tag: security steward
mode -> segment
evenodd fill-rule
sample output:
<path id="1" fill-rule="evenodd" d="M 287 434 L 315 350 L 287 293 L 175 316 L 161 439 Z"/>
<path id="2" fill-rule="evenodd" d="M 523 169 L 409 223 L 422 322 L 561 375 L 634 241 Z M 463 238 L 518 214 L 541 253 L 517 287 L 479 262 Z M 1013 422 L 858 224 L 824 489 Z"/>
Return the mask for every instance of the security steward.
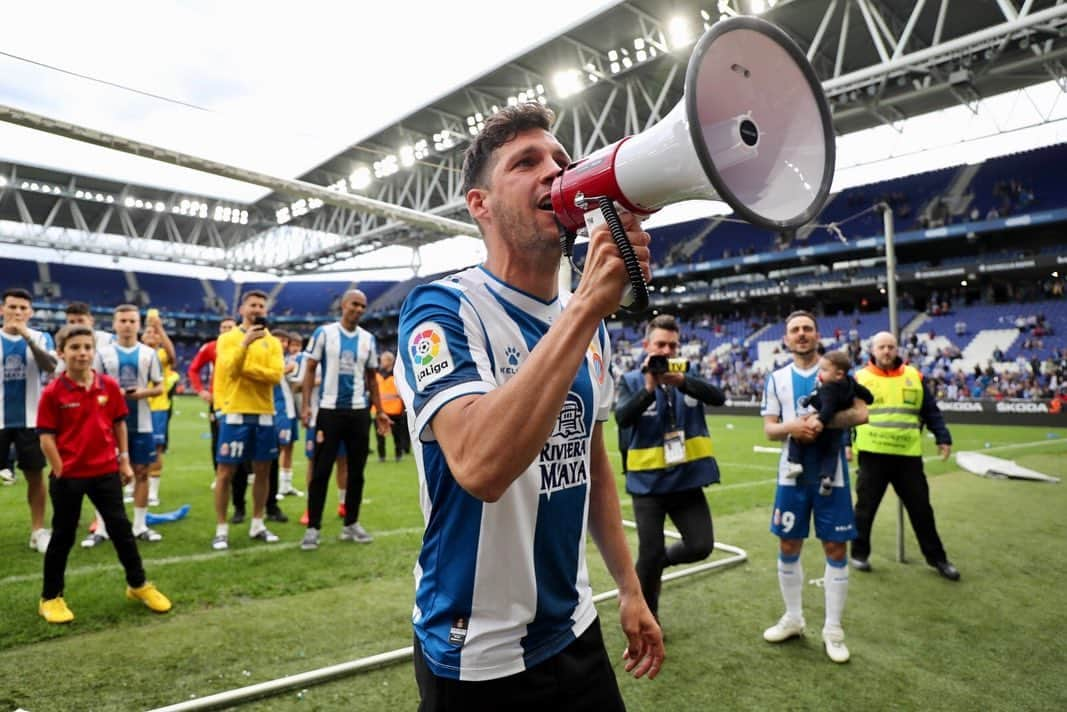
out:
<path id="1" fill-rule="evenodd" d="M 853 567 L 861 571 L 870 571 L 871 531 L 877 509 L 890 483 L 906 509 L 925 560 L 947 579 L 958 582 L 961 573 L 948 560 L 936 527 L 921 455 L 921 436 L 924 425 L 933 432 L 942 459 L 947 459 L 951 451 L 952 440 L 934 396 L 924 383 L 920 372 L 899 357 L 897 340 L 890 332 L 879 332 L 871 340 L 871 363 L 855 374 L 856 381 L 870 389 L 875 399 L 869 410 L 869 423 L 858 427 L 854 447 L 858 452 L 857 500 L 854 508 L 858 535 L 852 544 L 851 559 Z"/>
<path id="2" fill-rule="evenodd" d="M 384 351 L 379 358 L 380 365 L 376 378 L 384 412 L 390 417 L 392 424 L 392 431 L 394 439 L 395 459 L 400 461 L 404 454 L 411 451 L 410 438 L 406 421 L 406 415 L 402 399 L 398 393 L 393 370 L 395 362 L 395 357 L 392 352 Z M 380 462 L 384 462 L 386 458 L 386 439 L 384 435 L 376 431 L 378 457 Z"/>
<path id="3" fill-rule="evenodd" d="M 641 367 L 624 374 L 619 384 L 614 416 L 621 432 L 630 429 L 624 456 L 627 491 L 632 497 L 639 542 L 636 572 L 647 604 L 657 618 L 662 572 L 666 566 L 703 560 L 710 555 L 714 545 L 713 524 L 710 510 L 702 488 L 719 481 L 720 476 L 705 418 L 704 404 L 720 406 L 726 401 L 723 393 L 710 383 L 683 370 L 688 362 L 676 358 L 680 342 L 679 326 L 673 316 L 659 314 L 648 325 L 643 345 L 646 355 Z M 667 515 L 683 538 L 669 547 L 665 547 L 664 525 Z"/>

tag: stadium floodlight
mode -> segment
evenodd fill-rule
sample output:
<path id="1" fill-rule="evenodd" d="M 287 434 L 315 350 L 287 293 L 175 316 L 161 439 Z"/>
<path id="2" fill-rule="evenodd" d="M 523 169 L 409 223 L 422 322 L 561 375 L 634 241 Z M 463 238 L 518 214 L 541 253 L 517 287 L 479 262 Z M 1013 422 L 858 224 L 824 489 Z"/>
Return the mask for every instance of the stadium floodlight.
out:
<path id="1" fill-rule="evenodd" d="M 354 190 L 362 190 L 368 187 L 372 180 L 370 169 L 366 166 L 361 165 L 355 168 L 349 177 L 349 185 Z"/>
<path id="2" fill-rule="evenodd" d="M 4 188 L 8 185 L 8 181 L 6 177 L 0 175 L 0 188 Z"/>
<path id="3" fill-rule="evenodd" d="M 382 159 L 373 163 L 374 176 L 379 179 L 390 176 L 398 172 L 399 168 L 397 156 L 391 154 L 386 156 Z"/>
<path id="4" fill-rule="evenodd" d="M 421 160 L 427 157 L 429 154 L 428 142 L 424 139 L 420 139 L 414 143 L 413 147 L 415 160 Z"/>
<path id="5" fill-rule="evenodd" d="M 165 205 L 162 201 L 157 201 L 154 206 L 155 211 L 158 212 L 163 212 L 165 209 Z"/>
<path id="6" fill-rule="evenodd" d="M 579 92 L 584 88 L 582 83 L 580 71 L 572 69 L 557 72 L 553 77 L 553 85 L 556 93 L 559 98 L 566 98 Z"/>
<path id="7" fill-rule="evenodd" d="M 307 201 L 304 199 L 300 199 L 291 204 L 291 213 L 294 218 L 305 215 L 308 211 Z"/>
<path id="8" fill-rule="evenodd" d="M 276 210 L 276 220 L 278 225 L 282 225 L 285 224 L 291 220 L 291 215 L 290 211 L 288 207 L 284 207 Z"/>
<path id="9" fill-rule="evenodd" d="M 434 150 L 441 152 L 447 151 L 456 145 L 455 134 L 449 130 L 446 129 L 433 135 L 434 146 Z"/>
<path id="10" fill-rule="evenodd" d="M 415 164 L 414 147 L 410 145 L 405 145 L 400 147 L 399 152 L 400 165 L 407 168 Z"/>
<path id="11" fill-rule="evenodd" d="M 692 43 L 694 39 L 692 28 L 688 20 L 681 16 L 675 16 L 668 22 L 668 31 L 669 41 L 671 49 L 676 49 L 684 47 Z"/>

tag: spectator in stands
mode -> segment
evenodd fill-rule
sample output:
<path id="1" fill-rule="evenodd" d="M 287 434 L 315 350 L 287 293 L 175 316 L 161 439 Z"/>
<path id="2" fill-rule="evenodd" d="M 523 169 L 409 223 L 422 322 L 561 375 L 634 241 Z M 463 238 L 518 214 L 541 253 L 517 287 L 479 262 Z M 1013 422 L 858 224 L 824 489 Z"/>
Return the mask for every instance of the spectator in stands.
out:
<path id="1" fill-rule="evenodd" d="M 218 337 L 214 392 L 220 418 L 218 460 L 215 491 L 216 529 L 211 548 L 217 550 L 228 550 L 228 526 L 226 519 L 232 479 L 239 463 L 251 459 L 254 476 L 253 491 L 253 513 L 249 533 L 250 538 L 267 543 L 277 542 L 279 538 L 265 527 L 264 516 L 269 489 L 271 461 L 277 456 L 277 437 L 273 422 L 274 405 L 273 388 L 282 379 L 284 366 L 280 342 L 266 329 L 268 294 L 258 290 L 250 290 L 242 296 L 239 311 L 242 318 L 241 326 Z"/>
<path id="2" fill-rule="evenodd" d="M 956 321 L 954 326 L 955 332 L 957 336 L 964 336 L 967 332 L 967 326 L 966 322 L 961 319 Z"/>
<path id="3" fill-rule="evenodd" d="M 45 460 L 36 433 L 37 410 L 42 386 L 47 376 L 56 370 L 57 362 L 51 335 L 29 328 L 28 323 L 33 313 L 31 295 L 26 289 L 8 288 L 2 293 L 3 324 L 0 333 L 0 354 L 5 376 L 0 381 L 0 396 L 4 407 L 0 413 L 0 451 L 6 455 L 13 448 L 17 465 L 26 479 L 31 522 L 30 547 L 44 553 L 47 549 L 51 534 L 44 526 L 47 495 L 43 475 Z"/>
<path id="4" fill-rule="evenodd" d="M 703 488 L 719 481 L 719 469 L 714 457 L 705 415 L 704 405 L 722 406 L 725 401 L 724 393 L 694 372 L 676 371 L 669 367 L 669 360 L 677 357 L 679 343 L 678 325 L 673 316 L 660 314 L 649 322 L 643 344 L 646 355 L 640 368 L 622 375 L 614 413 L 619 428 L 630 432 L 625 451 L 626 490 L 631 495 L 638 533 L 639 549 L 636 569 L 642 592 L 650 610 L 657 618 L 661 579 L 664 567 L 703 560 L 711 554 L 714 544 L 712 517 Z M 668 515 L 681 535 L 681 540 L 666 548 L 664 541 L 664 522 Z"/>
<path id="5" fill-rule="evenodd" d="M 149 494 L 149 467 L 156 459 L 156 452 L 152 417 L 148 399 L 163 393 L 163 374 L 157 352 L 137 339 L 141 330 L 140 309 L 134 304 L 123 304 L 115 307 L 113 319 L 115 340 L 95 357 L 100 372 L 117 380 L 126 396 L 127 406 L 127 428 L 130 456 L 134 477 L 132 497 L 134 508 L 133 535 L 142 541 L 159 542 L 163 536 L 146 525 Z M 102 511 L 97 513 L 96 526 L 89 537 L 82 542 L 82 547 L 91 548 L 109 537 Z"/>
<path id="6" fill-rule="evenodd" d="M 74 616 L 62 597 L 67 559 L 74 542 L 83 497 L 87 495 L 104 517 L 126 575 L 126 598 L 143 602 L 151 610 L 161 613 L 171 610 L 171 602 L 151 583 L 147 582 L 135 537 L 123 506 L 120 478 L 127 481 L 133 477 L 127 443 L 126 403 L 115 379 L 94 372 L 94 335 L 90 326 L 66 326 L 58 335 L 59 348 L 67 365 L 66 373 L 42 391 L 36 422 L 41 446 L 51 468 L 50 491 L 53 507 L 53 534 L 45 554 L 44 578 L 38 612 L 47 622 L 58 624 L 72 621 Z"/>
<path id="7" fill-rule="evenodd" d="M 961 574 L 948 559 L 937 531 L 922 460 L 922 427 L 929 427 L 934 434 L 942 459 L 947 459 L 951 451 L 951 437 L 933 395 L 917 370 L 899 359 L 896 337 L 887 332 L 881 332 L 872 337 L 872 362 L 856 374 L 856 379 L 875 395 L 875 402 L 870 411 L 870 423 L 858 427 L 854 448 L 858 453 L 856 513 L 857 536 L 853 542 L 851 556 L 853 566 L 861 571 L 870 571 L 871 533 L 876 513 L 887 487 L 891 484 L 906 509 L 925 559 L 941 576 L 953 581 L 959 580 Z"/>
<path id="8" fill-rule="evenodd" d="M 855 530 L 847 465 L 840 460 L 830 496 L 819 496 L 820 476 L 816 467 L 810 466 L 796 479 L 787 477 L 787 452 L 783 449 L 778 468 L 778 483 L 770 531 L 779 537 L 778 580 L 787 611 L 781 619 L 763 633 L 766 641 L 778 643 L 802 634 L 805 626 L 802 608 L 803 574 L 800 555 L 814 513 L 816 531 L 826 556 L 824 583 L 826 617 L 822 635 L 826 652 L 833 662 L 842 663 L 850 659 L 841 620 L 848 589 L 847 542 L 855 536 Z M 761 409 L 766 437 L 774 441 L 784 441 L 791 437 L 802 443 L 812 443 L 817 435 L 816 415 L 802 413 L 798 407 L 799 398 L 815 389 L 817 371 L 819 338 L 815 316 L 808 312 L 798 310 L 786 317 L 786 342 L 793 355 L 793 363 L 774 371 L 767 380 Z M 867 405 L 857 399 L 851 409 L 838 413 L 830 423 L 833 428 L 849 428 L 867 421 Z"/>
<path id="9" fill-rule="evenodd" d="M 369 448 L 370 405 L 375 406 L 377 430 L 383 434 L 388 432 L 392 421 L 382 408 L 375 371 L 379 364 L 375 338 L 358 324 L 368 304 L 363 291 L 353 288 L 341 297 L 341 320 L 315 330 L 306 349 L 306 372 L 302 386 L 303 420 L 310 428 L 310 402 L 316 366 L 322 364 L 322 382 L 318 412 L 315 421 L 318 439 L 308 500 L 309 520 L 300 549 L 307 551 L 318 549 L 324 507 L 332 470 L 336 461 L 340 444 L 344 443 L 348 458 L 348 478 L 346 491 L 344 524 L 340 537 L 342 541 L 369 543 L 374 539 L 358 521 L 364 488 L 364 470 Z"/>
<path id="10" fill-rule="evenodd" d="M 622 262 L 605 228 L 592 231 L 584 275 L 570 298 L 556 297 L 560 252 L 557 226 L 550 210 L 542 210 L 553 180 L 571 159 L 549 131 L 554 115 L 539 104 L 519 104 L 492 115 L 466 152 L 462 193 L 486 243 L 486 264 L 411 291 L 400 314 L 400 390 L 422 442 L 418 464 L 427 527 L 417 569 L 414 663 L 424 709 L 509 709 L 544 698 L 546 674 L 555 690 L 566 690 L 565 707 L 617 711 L 625 708 L 602 639 L 585 570 L 586 529 L 591 532 L 619 589 L 621 618 L 628 638 L 626 670 L 655 677 L 664 658 L 661 632 L 643 599 L 625 540 L 614 479 L 604 443 L 602 422 L 610 411 L 609 344 L 602 320 L 615 311 L 625 279 Z M 628 212 L 621 217 L 644 274 L 648 276 L 649 237 Z"/>
<path id="11" fill-rule="evenodd" d="M 393 369 L 395 362 L 395 355 L 389 351 L 384 351 L 380 357 L 380 366 L 376 374 L 378 389 L 384 410 L 391 420 L 390 429 L 393 433 L 395 458 L 398 462 L 404 454 L 410 451 L 410 441 L 403 402 L 398 392 Z M 376 442 L 379 462 L 384 462 L 386 458 L 386 439 L 383 433 L 378 432 L 376 427 Z"/>

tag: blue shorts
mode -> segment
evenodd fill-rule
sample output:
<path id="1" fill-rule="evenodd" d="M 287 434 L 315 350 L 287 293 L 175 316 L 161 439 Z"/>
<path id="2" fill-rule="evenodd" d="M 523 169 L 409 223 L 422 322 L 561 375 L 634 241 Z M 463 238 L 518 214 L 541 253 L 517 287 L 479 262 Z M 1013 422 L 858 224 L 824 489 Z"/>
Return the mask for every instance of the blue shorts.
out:
<path id="1" fill-rule="evenodd" d="M 161 446 L 166 447 L 167 443 L 167 434 L 169 423 L 170 415 L 169 411 L 151 411 L 154 441 L 155 446 Z"/>
<path id="2" fill-rule="evenodd" d="M 268 462 L 278 457 L 278 440 L 272 415 L 254 415 L 228 414 L 220 416 L 218 437 L 217 462 L 225 464 L 235 464 L 247 461 L 260 462 Z"/>
<path id="3" fill-rule="evenodd" d="M 307 428 L 305 446 L 305 453 L 308 459 L 313 459 L 315 453 L 317 429 L 313 426 Z M 344 442 L 340 442 L 338 449 L 338 457 L 347 457 L 347 452 Z"/>
<path id="4" fill-rule="evenodd" d="M 299 420 L 295 418 L 289 418 L 284 415 L 275 415 L 275 429 L 277 436 L 279 446 L 288 446 L 299 440 Z"/>
<path id="5" fill-rule="evenodd" d="M 132 465 L 152 465 L 156 460 L 156 451 L 154 439 L 154 434 L 150 432 L 141 433 L 137 432 L 128 432 L 128 446 L 130 457 L 130 461 Z"/>
<path id="6" fill-rule="evenodd" d="M 819 495 L 820 481 L 815 468 L 808 468 L 792 482 L 786 483 L 780 478 L 776 490 L 774 508 L 770 530 L 776 537 L 787 539 L 806 539 L 809 535 L 810 521 L 814 515 L 816 537 L 822 541 L 841 542 L 851 541 L 857 536 L 847 467 L 842 458 L 842 467 L 829 495 Z"/>

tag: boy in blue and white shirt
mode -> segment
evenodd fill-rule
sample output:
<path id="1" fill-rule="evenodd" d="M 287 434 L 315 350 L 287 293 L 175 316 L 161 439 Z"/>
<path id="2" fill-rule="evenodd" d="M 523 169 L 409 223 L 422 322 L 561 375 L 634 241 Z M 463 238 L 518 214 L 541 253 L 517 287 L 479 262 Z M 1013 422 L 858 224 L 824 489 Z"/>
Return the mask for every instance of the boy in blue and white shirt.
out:
<path id="1" fill-rule="evenodd" d="M 45 459 L 40 447 L 36 429 L 37 409 L 44 380 L 56 369 L 57 362 L 52 336 L 28 327 L 28 323 L 33 314 L 32 297 L 26 289 L 10 288 L 3 292 L 3 325 L 0 331 L 0 362 L 3 368 L 3 377 L 0 381 L 0 451 L 6 455 L 13 446 L 15 453 L 15 462 L 26 478 L 31 521 L 30 548 L 45 553 L 51 534 L 44 526 L 47 493 L 43 475 Z"/>
<path id="2" fill-rule="evenodd" d="M 549 198 L 551 184 L 570 159 L 550 131 L 553 113 L 539 104 L 521 104 L 491 116 L 466 153 L 463 184 L 468 209 L 486 240 L 486 263 L 412 291 L 401 310 L 396 381 L 408 412 L 426 528 L 416 570 L 414 669 L 424 710 L 526 708 L 535 700 L 566 699 L 572 709 L 620 710 L 624 707 L 600 631 L 585 564 L 586 532 L 593 536 L 619 589 L 620 618 L 628 638 L 626 669 L 636 676 L 656 676 L 663 661 L 662 634 L 643 598 L 622 529 L 618 494 L 603 438 L 603 423 L 611 409 L 610 346 L 601 320 L 616 310 L 626 279 L 621 258 L 605 227 L 593 230 L 584 278 L 570 299 L 558 297 L 559 237 Z M 643 274 L 648 277 L 648 238 L 632 214 L 621 216 Z"/>
<path id="3" fill-rule="evenodd" d="M 800 554 L 814 516 L 816 536 L 821 540 L 826 557 L 824 581 L 826 619 L 822 632 L 825 649 L 832 661 L 842 663 L 849 659 L 841 621 L 848 588 L 847 543 L 857 536 L 846 464 L 843 449 L 832 476 L 829 495 L 820 496 L 820 465 L 816 448 L 803 448 L 803 472 L 798 475 L 791 474 L 788 445 L 782 449 L 778 465 L 778 482 L 770 530 L 779 540 L 778 579 L 786 610 L 780 621 L 763 633 L 765 641 L 778 643 L 803 634 L 805 626 L 802 607 L 803 573 Z M 820 428 L 817 414 L 801 403 L 817 386 L 819 337 L 815 317 L 808 312 L 798 311 L 787 316 L 785 342 L 793 356 L 793 362 L 772 372 L 767 379 L 761 408 L 765 434 L 773 441 L 797 440 L 802 443 L 813 442 Z M 866 404 L 857 399 L 853 407 L 834 416 L 831 427 L 844 429 L 867 421 Z"/>
<path id="4" fill-rule="evenodd" d="M 115 308 L 113 322 L 115 341 L 96 355 L 96 368 L 100 372 L 115 378 L 126 395 L 129 412 L 127 419 L 130 460 L 134 473 L 133 502 L 134 506 L 133 533 L 136 539 L 149 542 L 162 540 L 162 535 L 146 526 L 149 490 L 148 481 L 148 469 L 156 457 L 152 415 L 147 399 L 162 393 L 163 373 L 156 350 L 138 341 L 141 324 L 139 309 L 135 305 L 125 304 Z M 95 532 L 82 542 L 83 547 L 93 547 L 108 537 L 102 518 L 98 516 Z"/>

